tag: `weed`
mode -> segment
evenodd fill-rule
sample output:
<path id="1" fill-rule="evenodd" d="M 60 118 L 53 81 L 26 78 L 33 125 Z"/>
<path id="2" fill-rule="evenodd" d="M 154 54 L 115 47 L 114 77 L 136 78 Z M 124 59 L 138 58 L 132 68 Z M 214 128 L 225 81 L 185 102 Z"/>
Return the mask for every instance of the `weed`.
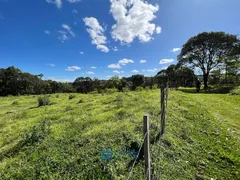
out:
<path id="1" fill-rule="evenodd" d="M 43 106 L 51 105 L 50 104 L 51 102 L 49 97 L 47 96 L 42 96 L 38 98 L 38 107 Z"/>

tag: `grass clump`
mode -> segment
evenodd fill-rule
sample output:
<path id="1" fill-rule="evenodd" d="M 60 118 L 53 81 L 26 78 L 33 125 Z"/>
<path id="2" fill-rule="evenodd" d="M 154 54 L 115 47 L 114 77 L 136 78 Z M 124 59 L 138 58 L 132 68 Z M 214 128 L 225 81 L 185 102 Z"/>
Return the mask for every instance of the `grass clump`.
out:
<path id="1" fill-rule="evenodd" d="M 69 100 L 73 99 L 77 96 L 75 95 L 71 95 L 73 94 L 69 95 Z"/>
<path id="2" fill-rule="evenodd" d="M 18 101 L 14 101 L 13 100 L 12 105 L 19 105 L 19 102 Z"/>
<path id="3" fill-rule="evenodd" d="M 47 96 L 42 96 L 38 98 L 38 107 L 50 105 L 51 103 L 50 98 Z"/>
<path id="4" fill-rule="evenodd" d="M 84 103 L 84 100 L 82 99 L 81 98 L 78 102 L 78 104 Z"/>

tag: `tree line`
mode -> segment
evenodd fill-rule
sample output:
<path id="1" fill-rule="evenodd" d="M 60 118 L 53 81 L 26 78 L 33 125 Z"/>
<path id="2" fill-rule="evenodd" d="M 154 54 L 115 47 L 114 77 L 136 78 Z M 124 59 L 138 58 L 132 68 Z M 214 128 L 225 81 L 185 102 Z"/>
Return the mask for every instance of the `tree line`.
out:
<path id="1" fill-rule="evenodd" d="M 140 90 L 144 88 L 153 89 L 168 82 L 170 87 L 189 86 L 194 86 L 197 79 L 202 79 L 205 89 L 207 89 L 209 82 L 212 84 L 220 84 L 229 83 L 238 85 L 240 78 L 240 41 L 237 35 L 228 34 L 223 32 L 203 32 L 191 38 L 184 44 L 180 54 L 178 56 L 178 61 L 176 65 L 170 65 L 167 69 L 159 71 L 154 77 L 146 77 L 143 75 L 139 74 L 128 77 L 119 78 L 117 75 L 107 80 L 100 80 L 96 78 L 92 79 L 89 77 L 77 77 L 74 82 L 70 83 L 57 82 L 52 80 L 42 80 L 43 74 L 35 75 L 23 72 L 19 69 L 12 66 L 5 69 L 0 69 L 0 96 L 12 95 L 35 94 L 65 93 L 74 92 L 82 93 L 97 92 L 99 93 L 109 91 L 117 91 Z M 202 75 L 194 75 L 198 68 L 200 70 Z"/>
<path id="2" fill-rule="evenodd" d="M 86 93 L 93 92 L 102 93 L 108 91 L 129 91 L 140 90 L 144 88 L 150 89 L 154 89 L 158 87 L 161 82 L 165 82 L 166 76 L 170 76 L 170 80 L 174 86 L 193 86 L 196 78 L 192 69 L 186 67 L 182 67 L 176 70 L 175 65 L 171 65 L 165 70 L 159 72 L 156 76 L 150 77 L 146 77 L 140 74 L 134 75 L 130 77 L 122 77 L 114 76 L 107 80 L 101 80 L 96 78 L 92 79 L 89 77 L 80 77 L 76 78 L 74 82 L 70 83 L 59 82 L 51 80 L 42 80 L 43 74 L 35 75 L 28 73 L 23 72 L 19 69 L 12 66 L 5 69 L 0 69 L 0 96 L 13 95 L 36 94 L 66 93 L 75 92 L 82 93 Z M 168 72 L 164 77 L 162 74 L 163 72 Z"/>

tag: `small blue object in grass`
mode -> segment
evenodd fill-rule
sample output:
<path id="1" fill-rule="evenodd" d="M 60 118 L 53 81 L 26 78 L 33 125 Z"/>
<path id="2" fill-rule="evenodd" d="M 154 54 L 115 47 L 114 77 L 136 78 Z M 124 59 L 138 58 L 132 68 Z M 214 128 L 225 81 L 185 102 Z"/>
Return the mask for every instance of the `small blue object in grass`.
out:
<path id="1" fill-rule="evenodd" d="M 106 148 L 102 150 L 101 153 L 101 159 L 106 161 L 108 162 L 114 158 L 125 156 L 128 156 L 136 158 L 138 156 L 138 152 L 136 151 L 132 151 L 122 152 L 124 151 L 118 152 L 113 152 L 110 148 Z"/>
<path id="2" fill-rule="evenodd" d="M 112 150 L 110 148 L 106 148 L 102 150 L 101 155 L 101 159 L 107 161 L 107 162 L 111 160 L 112 160 L 113 156 Z"/>

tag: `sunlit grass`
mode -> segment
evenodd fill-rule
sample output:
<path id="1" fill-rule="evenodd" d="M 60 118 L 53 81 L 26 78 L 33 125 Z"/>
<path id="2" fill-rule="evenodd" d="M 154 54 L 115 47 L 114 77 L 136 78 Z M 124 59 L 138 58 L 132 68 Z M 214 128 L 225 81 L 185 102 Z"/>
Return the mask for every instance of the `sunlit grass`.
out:
<path id="1" fill-rule="evenodd" d="M 0 97 L 0 179 L 110 179 L 126 179 L 134 158 L 128 156 L 116 157 L 109 162 L 102 160 L 99 153 L 106 148 L 111 148 L 114 152 L 118 152 L 130 150 L 135 151 L 134 143 L 140 146 L 143 137 L 142 128 L 142 116 L 149 112 L 151 123 L 150 129 L 151 131 L 150 138 L 153 139 L 159 126 L 159 90 L 105 94 L 50 94 L 51 105 L 38 107 L 38 96 Z M 159 166 L 161 173 L 161 179 L 192 179 L 196 177 L 208 179 L 235 179 L 239 178 L 240 156 L 240 142 L 239 138 L 240 126 L 239 121 L 240 113 L 239 108 L 240 96 L 236 96 L 216 94 L 200 94 L 177 91 L 170 91 L 167 113 L 167 122 L 166 133 L 160 143 L 151 147 L 154 173 Z M 144 179 L 144 163 L 141 158 L 134 168 L 132 179 Z M 156 154 L 159 146 L 161 149 L 160 154 Z"/>

